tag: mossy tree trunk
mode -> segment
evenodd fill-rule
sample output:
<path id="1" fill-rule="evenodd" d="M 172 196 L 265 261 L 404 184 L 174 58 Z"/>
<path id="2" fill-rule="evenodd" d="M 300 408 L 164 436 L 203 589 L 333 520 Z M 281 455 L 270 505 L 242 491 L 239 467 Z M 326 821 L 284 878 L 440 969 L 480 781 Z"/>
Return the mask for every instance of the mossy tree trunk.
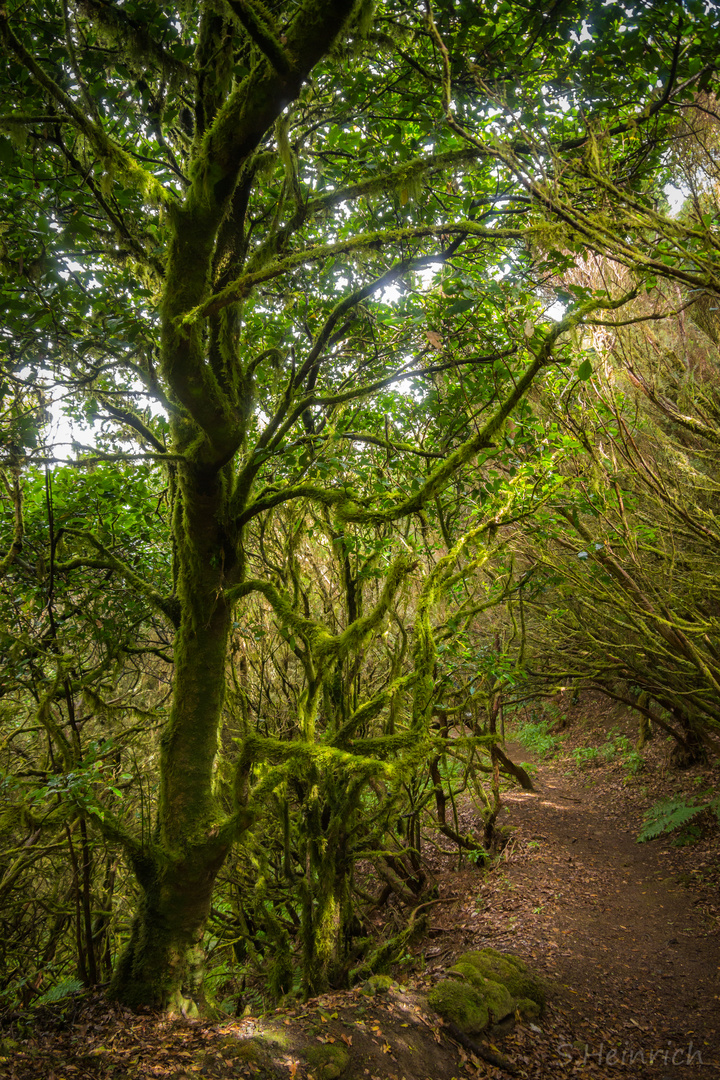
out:
<path id="1" fill-rule="evenodd" d="M 241 805 L 229 814 L 219 798 L 214 776 L 222 715 L 232 614 L 244 576 L 242 515 L 249 505 L 259 464 L 245 454 L 246 425 L 253 406 L 253 383 L 246 358 L 239 356 L 237 312 L 233 307 L 201 320 L 194 314 L 224 279 L 217 265 L 225 262 L 229 279 L 243 243 L 244 215 L 253 180 L 253 157 L 263 138 L 351 18 L 356 0 L 306 2 L 285 32 L 282 49 L 253 25 L 249 34 L 260 42 L 253 78 L 231 88 L 233 24 L 208 6 L 201 19 L 196 58 L 208 65 L 198 85 L 194 158 L 189 189 L 183 203 L 170 207 L 168 253 L 161 313 L 162 366 L 171 412 L 173 462 L 168 465 L 174 506 L 172 524 L 176 585 L 172 611 L 175 621 L 173 701 L 161 742 L 159 799 L 151 844 L 130 853 L 142 895 L 129 942 L 116 967 L 110 992 L 125 1003 L 193 1012 L 203 1005 L 201 943 L 216 877 L 237 833 L 247 821 Z"/>
<path id="2" fill-rule="evenodd" d="M 303 885 L 302 933 L 303 943 L 303 980 L 305 993 L 309 996 L 343 984 L 346 975 L 347 945 L 346 937 L 351 911 L 351 875 L 354 862 L 346 833 L 346 826 L 352 822 L 352 810 L 341 796 L 330 809 L 327 785 L 323 785 L 322 811 L 319 801 L 308 816 L 306 847 L 306 874 Z"/>
<path id="3" fill-rule="evenodd" d="M 222 710 L 232 605 L 224 597 L 224 579 L 238 567 L 222 523 L 227 511 L 226 487 L 220 471 L 200 470 L 185 463 L 177 486 L 174 528 L 178 567 L 178 623 L 175 638 L 175 668 L 172 703 L 161 741 L 158 811 L 152 839 L 148 849 L 136 854 L 133 861 L 143 895 L 129 944 L 114 973 L 112 993 L 131 1005 L 148 1004 L 191 1011 L 202 1002 L 202 934 L 209 911 L 214 881 L 242 820 L 238 814 L 228 817 L 217 795 L 214 774 Z"/>

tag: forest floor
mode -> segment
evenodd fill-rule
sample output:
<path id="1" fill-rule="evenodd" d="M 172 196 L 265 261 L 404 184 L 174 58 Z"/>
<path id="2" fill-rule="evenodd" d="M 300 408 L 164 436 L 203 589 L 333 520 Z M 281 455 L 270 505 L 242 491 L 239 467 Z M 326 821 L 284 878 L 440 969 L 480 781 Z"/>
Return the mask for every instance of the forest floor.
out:
<path id="1" fill-rule="evenodd" d="M 0 1076 L 21 1080 L 118 1080 L 260 1077 L 366 1080 L 502 1080 L 510 1074 L 529 1079 L 638 1076 L 653 1080 L 720 1079 L 720 830 L 715 819 L 700 820 L 695 834 L 683 832 L 637 844 L 644 812 L 660 798 L 678 794 L 691 800 L 720 785 L 720 766 L 673 770 L 665 738 L 657 736 L 643 753 L 642 771 L 630 749 L 636 724 L 626 712 L 588 694 L 579 705 L 567 708 L 570 723 L 543 758 L 510 741 L 509 754 L 515 761 L 532 763 L 535 792 L 507 789 L 500 821 L 512 830 L 509 844 L 487 869 L 435 851 L 430 858 L 442 902 L 434 905 L 432 924 L 412 963 L 386 993 L 372 993 L 365 987 L 277 1010 L 269 1016 L 213 1025 L 132 1014 L 91 995 L 6 1020 L 0 1035 Z M 542 1018 L 481 1042 L 486 1055 L 506 1059 L 509 1068 L 501 1068 L 454 1043 L 422 997 L 461 953 L 488 946 L 517 955 L 548 980 L 551 998 Z M 461 827 L 477 830 L 477 811 L 468 800 L 459 807 Z"/>

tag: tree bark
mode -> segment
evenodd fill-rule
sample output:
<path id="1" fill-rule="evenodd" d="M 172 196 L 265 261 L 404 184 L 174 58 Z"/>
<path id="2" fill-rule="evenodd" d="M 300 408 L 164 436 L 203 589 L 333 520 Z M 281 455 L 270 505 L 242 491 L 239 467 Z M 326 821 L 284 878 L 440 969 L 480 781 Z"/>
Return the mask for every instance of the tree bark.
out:
<path id="1" fill-rule="evenodd" d="M 129 943 L 118 961 L 111 985 L 111 995 L 132 1007 L 144 1006 L 191 1015 L 204 1008 L 202 933 L 209 913 L 214 882 L 243 820 L 226 812 L 216 794 L 214 776 L 224 698 L 227 656 L 232 610 L 223 593 L 224 576 L 233 569 L 232 549 L 223 534 L 225 490 L 219 475 L 209 476 L 188 469 L 180 484 L 174 526 L 178 565 L 178 593 L 182 609 L 175 639 L 175 667 L 172 706 L 161 740 L 158 815 L 149 849 L 131 857 L 142 893 Z"/>

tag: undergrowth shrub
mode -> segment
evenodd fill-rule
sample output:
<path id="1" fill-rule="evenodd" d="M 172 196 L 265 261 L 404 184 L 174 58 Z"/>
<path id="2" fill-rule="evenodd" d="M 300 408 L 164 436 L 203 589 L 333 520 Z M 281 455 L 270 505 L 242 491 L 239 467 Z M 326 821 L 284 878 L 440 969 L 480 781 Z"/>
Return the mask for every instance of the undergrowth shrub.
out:
<path id="1" fill-rule="evenodd" d="M 578 747 L 573 750 L 573 755 L 576 764 L 580 767 L 584 767 L 597 764 L 599 756 L 599 750 L 594 747 Z"/>
<path id="2" fill-rule="evenodd" d="M 514 733 L 519 742 L 527 749 L 542 757 L 547 757 L 557 752 L 559 748 L 559 738 L 550 732 L 551 721 L 545 720 L 531 720 L 516 727 Z"/>

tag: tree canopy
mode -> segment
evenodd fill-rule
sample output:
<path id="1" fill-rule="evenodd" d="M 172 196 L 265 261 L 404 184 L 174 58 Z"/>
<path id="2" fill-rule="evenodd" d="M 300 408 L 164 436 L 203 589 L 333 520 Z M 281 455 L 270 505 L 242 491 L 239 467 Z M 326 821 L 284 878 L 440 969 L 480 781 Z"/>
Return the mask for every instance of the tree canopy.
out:
<path id="1" fill-rule="evenodd" d="M 447 720 L 477 673 L 478 620 L 516 587 L 509 530 L 552 498 L 558 470 L 538 457 L 538 395 L 589 381 L 595 361 L 582 328 L 634 320 L 659 280 L 704 296 L 720 291 L 716 213 L 702 180 L 680 216 L 669 213 L 667 191 L 712 127 L 718 34 L 713 13 L 700 3 L 441 3 L 224 0 L 170 11 L 151 1 L 37 0 L 0 11 L 6 63 L 1 129 L 2 406 L 4 418 L 6 644 L 15 662 L 5 694 L 26 704 L 14 739 L 47 744 L 39 789 L 13 788 L 13 818 L 34 832 L 47 822 L 82 840 L 75 884 L 90 865 L 89 828 L 123 852 L 138 884 L 132 924 L 113 974 L 112 993 L 129 1004 L 190 1009 L 203 1004 L 201 944 L 218 875 L 230 874 L 237 895 L 228 917 L 246 951 L 257 948 L 258 925 L 286 957 L 300 940 L 306 992 L 348 979 L 367 960 L 354 948 L 352 878 L 356 860 L 374 851 L 389 887 L 415 895 L 422 885 L 413 830 L 387 854 L 397 813 L 435 799 L 439 824 L 448 832 L 439 763 L 452 741 L 468 770 L 480 755 L 497 781 L 491 662 L 485 682 L 489 723 L 450 741 Z M 71 472 L 60 468 L 47 423 L 53 397 L 76 423 Z M 133 809 L 120 795 L 133 781 L 133 744 L 149 756 L 154 773 Z M 590 257 L 614 271 L 584 278 L 573 271 Z M 288 965 L 267 972 L 279 992 L 287 987 Z M 433 787 L 415 791 L 413 777 L 428 767 Z M 84 932 L 87 957 L 94 934 L 88 908 Z"/>

